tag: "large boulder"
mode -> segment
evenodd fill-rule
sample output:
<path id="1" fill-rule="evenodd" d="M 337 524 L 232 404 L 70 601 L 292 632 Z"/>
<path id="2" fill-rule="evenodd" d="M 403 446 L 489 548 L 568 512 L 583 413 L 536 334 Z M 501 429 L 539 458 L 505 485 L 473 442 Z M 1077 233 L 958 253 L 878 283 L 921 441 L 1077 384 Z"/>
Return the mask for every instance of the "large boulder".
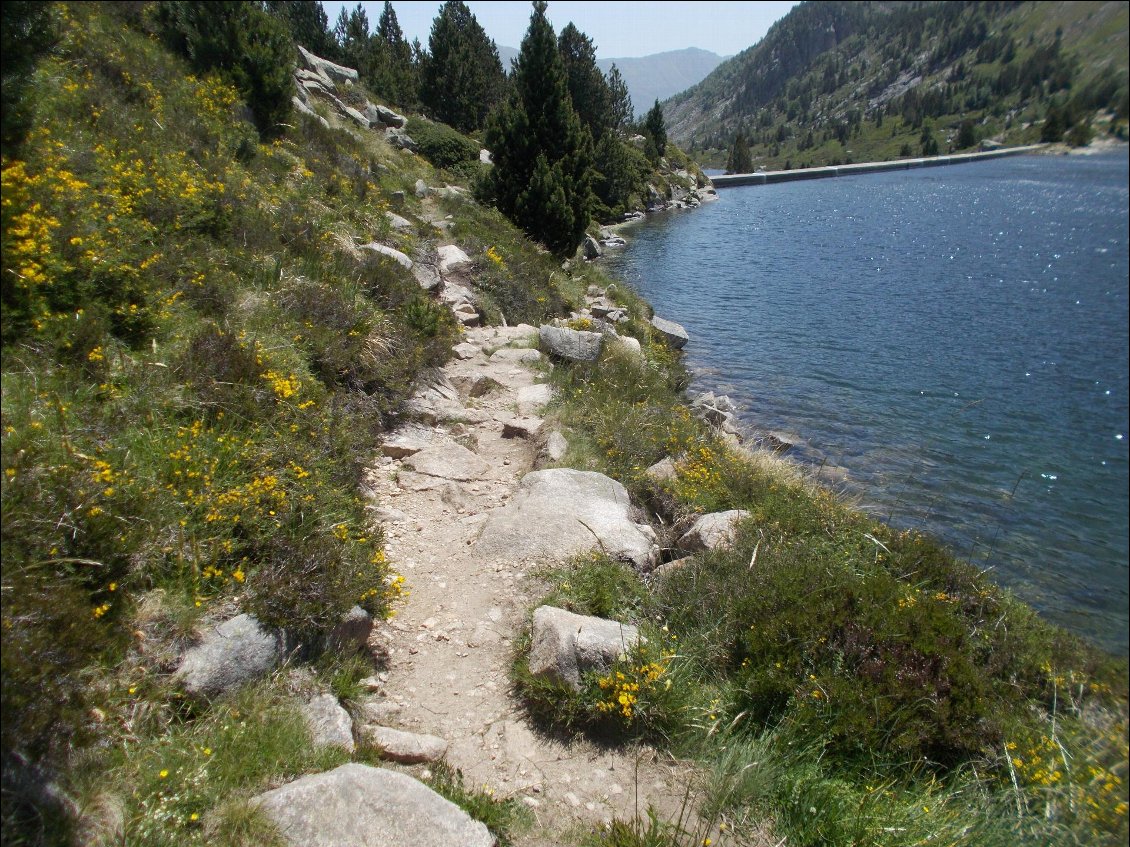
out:
<path id="1" fill-rule="evenodd" d="M 656 316 L 652 318 L 651 323 L 652 327 L 658 331 L 670 347 L 674 349 L 681 349 L 689 342 L 689 336 L 685 329 L 679 324 Z"/>
<path id="2" fill-rule="evenodd" d="M 392 770 L 351 763 L 327 772 L 307 776 L 256 797 L 253 801 L 277 827 L 285 841 L 295 847 L 386 847 L 390 845 L 412 845 L 418 847 L 491 847 L 496 842 L 486 826 L 414 778 Z"/>
<path id="3" fill-rule="evenodd" d="M 473 263 L 470 257 L 457 245 L 451 244 L 440 246 L 437 250 L 439 269 L 443 277 L 463 275 L 473 269 Z"/>
<path id="4" fill-rule="evenodd" d="M 542 325 L 539 330 L 539 338 L 541 346 L 549 355 L 562 359 L 579 362 L 595 362 L 599 358 L 604 337 L 601 333 L 583 331 L 549 325 Z"/>
<path id="5" fill-rule="evenodd" d="M 748 511 L 740 509 L 702 515 L 679 540 L 679 547 L 689 552 L 717 549 L 730 546 L 733 542 L 737 524 L 751 515 Z"/>
<path id="6" fill-rule="evenodd" d="M 281 632 L 268 631 L 250 614 L 241 614 L 207 631 L 200 643 L 188 650 L 173 677 L 192 698 L 213 699 L 235 691 L 242 686 L 267 674 L 280 664 L 286 653 L 285 638 Z"/>
<path id="7" fill-rule="evenodd" d="M 526 473 L 507 506 L 491 513 L 475 546 L 475 555 L 481 558 L 505 558 L 517 561 L 562 560 L 574 554 L 599 550 L 616 559 L 630 562 L 642 570 L 651 569 L 658 557 L 656 537 L 650 526 L 632 521 L 630 497 L 622 484 L 600 473 L 558 468 Z"/>
<path id="8" fill-rule="evenodd" d="M 580 690 L 582 674 L 592 670 L 607 669 L 628 650 L 638 644 L 640 638 L 637 627 L 606 619 L 579 615 L 556 607 L 542 606 L 534 611 L 529 669 L 533 676 L 542 676 Z"/>

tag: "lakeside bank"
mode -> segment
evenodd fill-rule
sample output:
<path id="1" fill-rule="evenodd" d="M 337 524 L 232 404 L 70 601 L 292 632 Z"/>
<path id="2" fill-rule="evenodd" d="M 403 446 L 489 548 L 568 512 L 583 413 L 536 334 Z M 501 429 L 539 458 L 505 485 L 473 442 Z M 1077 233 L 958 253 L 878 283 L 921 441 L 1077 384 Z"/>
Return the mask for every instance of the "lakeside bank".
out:
<path id="1" fill-rule="evenodd" d="M 1030 153 L 1047 148 L 1046 143 L 995 150 L 989 150 L 970 153 L 877 162 L 859 163 L 788 170 L 714 176 L 711 180 L 716 188 L 771 184 L 786 182 L 875 173 L 962 164 Z"/>

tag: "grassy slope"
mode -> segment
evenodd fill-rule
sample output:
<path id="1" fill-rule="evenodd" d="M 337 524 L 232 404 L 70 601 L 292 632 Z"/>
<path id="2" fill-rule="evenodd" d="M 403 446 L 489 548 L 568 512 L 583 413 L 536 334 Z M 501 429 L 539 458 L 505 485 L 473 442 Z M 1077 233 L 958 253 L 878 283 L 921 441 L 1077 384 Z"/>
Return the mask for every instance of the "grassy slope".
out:
<path id="1" fill-rule="evenodd" d="M 167 681 L 175 651 L 202 617 L 245 608 L 311 636 L 353 601 L 387 614 L 400 590 L 358 496 L 359 469 L 420 368 L 441 361 L 456 333 L 448 315 L 427 302 L 399 266 L 367 257 L 354 246 L 376 238 L 406 250 L 427 249 L 433 234 L 411 189 L 416 179 L 441 180 L 423 161 L 370 135 L 299 119 L 278 142 L 263 146 L 244 122 L 236 93 L 216 79 L 193 80 L 122 7 L 66 6 L 62 42 L 36 73 L 36 128 L 22 158 L 4 162 L 4 265 L 22 280 L 5 312 L 3 379 L 4 748 L 61 767 L 61 784 L 80 799 L 92 828 L 83 839 L 162 844 L 269 842 L 244 801 L 270 784 L 336 764 L 343 755 L 310 753 L 294 710 L 294 688 L 328 687 L 347 699 L 368 669 L 361 661 L 321 662 L 306 683 L 279 677 L 214 708 L 188 708 Z M 980 833 L 1101 842 L 1124 834 L 1125 683 L 1089 649 L 1050 629 L 931 543 L 870 524 L 773 461 L 735 456 L 690 417 L 679 394 L 683 371 L 646 328 L 647 306 L 622 290 L 636 317 L 629 328 L 650 350 L 647 366 L 611 358 L 598 369 L 559 368 L 560 418 L 571 429 L 572 461 L 620 477 L 644 502 L 677 515 L 741 505 L 758 517 L 733 554 L 694 561 L 654 593 L 617 563 L 590 561 L 556 579 L 556 599 L 582 610 L 635 617 L 653 629 L 653 650 L 625 669 L 642 690 L 595 679 L 582 701 L 527 691 L 534 711 L 617 735 L 647 732 L 705 762 L 715 776 L 702 798 L 716 823 L 738 826 L 766 817 L 793 843 L 910 843 L 901 833 L 944 833 L 975 844 Z M 592 266 L 569 276 L 494 211 L 449 198 L 455 237 L 472 254 L 489 316 L 536 322 L 566 309 L 590 283 L 606 283 Z M 5 795 L 5 835 L 36 833 L 43 822 Z M 383 211 L 395 190 L 405 190 L 414 230 L 391 233 Z M 641 471 L 666 453 L 684 456 L 674 482 L 657 488 Z M 504 827 L 511 815 L 447 779 L 444 789 Z M 868 649 L 880 650 L 893 676 L 850 671 Z M 948 721 L 954 687 L 986 700 Z M 858 691 L 896 705 L 878 725 Z M 897 652 L 906 626 L 922 629 L 911 651 Z M 861 610 L 873 638 L 843 625 Z M 987 713 L 992 744 L 981 750 L 975 738 Z M 916 749 L 931 753 L 933 764 L 907 764 Z M 969 671 L 998 674 L 981 683 Z"/>

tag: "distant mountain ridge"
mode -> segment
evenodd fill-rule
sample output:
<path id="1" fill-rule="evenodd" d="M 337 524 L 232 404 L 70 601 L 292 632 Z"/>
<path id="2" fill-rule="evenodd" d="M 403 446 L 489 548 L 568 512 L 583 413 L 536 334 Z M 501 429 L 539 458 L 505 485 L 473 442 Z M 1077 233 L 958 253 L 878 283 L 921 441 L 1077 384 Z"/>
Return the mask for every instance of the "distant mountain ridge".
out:
<path id="1" fill-rule="evenodd" d="M 1079 139 L 1095 129 L 1124 132 L 1127 108 L 1128 3 L 1120 2 L 935 2 L 804 2 L 776 23 L 761 41 L 724 62 L 692 88 L 663 102 L 668 135 L 707 164 L 721 164 L 737 133 L 744 130 L 756 164 L 781 167 L 893 158 L 938 147 L 943 152 L 988 139 L 1008 144 L 1038 141 L 1049 118 L 1066 129 L 1080 125 Z"/>
<path id="2" fill-rule="evenodd" d="M 652 106 L 656 99 L 663 101 L 695 85 L 704 79 L 727 58 L 699 48 L 693 47 L 639 57 L 597 59 L 597 65 L 606 75 L 615 63 L 628 89 L 636 115 L 642 115 Z M 511 62 L 519 56 L 518 49 L 508 46 L 496 45 L 504 69 L 509 73 Z"/>
<path id="3" fill-rule="evenodd" d="M 699 83 L 727 59 L 707 50 L 692 47 L 640 57 L 597 59 L 597 65 L 606 75 L 613 64 L 617 66 L 630 94 L 636 114 L 642 115 L 658 100 L 663 101 Z"/>

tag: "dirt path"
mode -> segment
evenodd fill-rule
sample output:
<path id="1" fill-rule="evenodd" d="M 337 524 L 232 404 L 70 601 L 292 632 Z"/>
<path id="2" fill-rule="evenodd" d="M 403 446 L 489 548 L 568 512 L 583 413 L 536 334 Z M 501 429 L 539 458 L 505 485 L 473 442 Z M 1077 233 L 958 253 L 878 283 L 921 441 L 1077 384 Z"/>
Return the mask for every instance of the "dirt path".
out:
<path id="1" fill-rule="evenodd" d="M 404 452 L 426 445 L 413 456 L 380 458 L 368 474 L 377 516 L 387 531 L 387 552 L 406 580 L 410 595 L 392 621 L 379 627 L 373 639 L 390 657 L 384 691 L 372 701 L 383 725 L 440 736 L 449 742 L 447 760 L 463 772 L 468 787 L 487 787 L 500 796 L 518 796 L 531 808 L 537 824 L 518 838 L 520 846 L 576 843 L 568 832 L 616 818 L 628 819 L 654 805 L 663 817 L 678 817 L 685 789 L 686 770 L 650 748 L 629 745 L 610 752 L 582 740 L 565 743 L 544 736 L 525 718 L 508 682 L 514 639 L 527 623 L 528 608 L 540 592 L 527 564 L 472 556 L 475 540 L 490 511 L 504 505 L 537 456 L 537 439 L 503 436 L 504 424 L 518 417 L 535 426 L 548 387 L 534 388 L 540 378 L 537 352 L 503 346 L 534 342 L 529 327 L 469 329 L 455 359 L 444 370 L 448 383 L 429 393 L 433 402 L 425 418 L 438 409 L 438 423 L 401 432 Z"/>

